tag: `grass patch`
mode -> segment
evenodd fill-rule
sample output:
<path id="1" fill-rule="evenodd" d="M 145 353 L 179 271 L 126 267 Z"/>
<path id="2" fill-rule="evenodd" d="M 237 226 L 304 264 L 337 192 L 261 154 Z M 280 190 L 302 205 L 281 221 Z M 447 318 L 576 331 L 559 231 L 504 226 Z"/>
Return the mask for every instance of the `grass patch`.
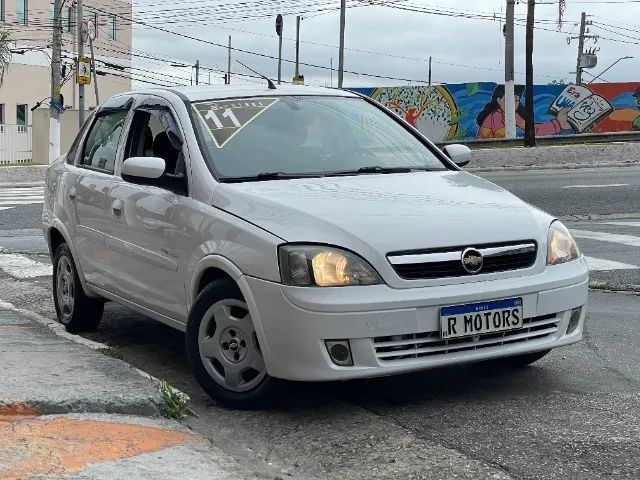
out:
<path id="1" fill-rule="evenodd" d="M 99 349 L 100 352 L 105 355 L 109 357 L 114 358 L 119 360 L 123 360 L 124 356 L 120 350 L 114 347 L 106 347 L 108 348 L 103 348 Z"/>
<path id="2" fill-rule="evenodd" d="M 197 417 L 197 413 L 192 409 L 189 397 L 174 388 L 165 380 L 160 379 L 158 385 L 164 401 L 164 412 L 167 417 L 179 420 L 190 416 Z"/>

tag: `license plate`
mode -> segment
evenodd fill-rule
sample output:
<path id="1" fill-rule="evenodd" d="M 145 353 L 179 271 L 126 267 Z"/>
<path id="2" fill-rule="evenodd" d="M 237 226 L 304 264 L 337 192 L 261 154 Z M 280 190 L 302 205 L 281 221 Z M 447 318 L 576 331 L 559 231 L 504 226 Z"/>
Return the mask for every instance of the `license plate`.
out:
<path id="1" fill-rule="evenodd" d="M 516 298 L 471 304 L 443 307 L 440 310 L 441 338 L 446 339 L 484 334 L 522 328 L 523 324 L 522 315 L 522 298 Z"/>

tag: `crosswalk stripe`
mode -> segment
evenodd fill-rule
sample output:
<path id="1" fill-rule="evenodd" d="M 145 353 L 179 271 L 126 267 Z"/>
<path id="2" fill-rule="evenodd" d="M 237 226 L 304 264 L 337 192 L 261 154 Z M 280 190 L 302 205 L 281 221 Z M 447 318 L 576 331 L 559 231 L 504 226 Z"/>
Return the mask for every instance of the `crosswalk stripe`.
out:
<path id="1" fill-rule="evenodd" d="M 640 222 L 636 221 L 629 221 L 625 222 L 623 221 L 616 221 L 614 222 L 606 222 L 607 225 L 622 226 L 636 227 L 640 227 Z"/>
<path id="2" fill-rule="evenodd" d="M 6 254 L 0 253 L 0 269 L 9 275 L 17 279 L 23 279 L 50 276 L 52 273 L 52 268 L 51 264 L 38 262 L 31 259 L 23 255 L 17 254 Z"/>
<path id="3" fill-rule="evenodd" d="M 584 256 L 589 269 L 589 271 L 601 271 L 624 270 L 631 270 L 640 269 L 640 267 L 634 265 L 592 257 Z"/>
<path id="4" fill-rule="evenodd" d="M 40 204 L 44 203 L 44 202 L 43 198 L 39 200 L 30 200 L 22 201 L 18 200 L 14 201 L 0 201 L 0 205 L 4 206 L 11 205 L 23 205 L 36 204 Z"/>
<path id="5" fill-rule="evenodd" d="M 640 237 L 628 235 L 611 233 L 599 232 L 580 230 L 570 230 L 574 237 L 579 238 L 600 241 L 614 243 L 636 247 L 640 246 Z"/>
<path id="6" fill-rule="evenodd" d="M 15 196 L 17 195 L 4 196 L 0 193 L 0 201 L 4 200 L 19 199 L 25 200 L 26 199 L 43 199 L 43 195 L 33 195 Z"/>
<path id="7" fill-rule="evenodd" d="M 35 205 L 44 203 L 45 190 L 43 185 L 37 185 L 33 186 L 18 186 L 14 187 L 10 186 L 0 188 L 0 210 L 8 210 L 23 205 Z"/>

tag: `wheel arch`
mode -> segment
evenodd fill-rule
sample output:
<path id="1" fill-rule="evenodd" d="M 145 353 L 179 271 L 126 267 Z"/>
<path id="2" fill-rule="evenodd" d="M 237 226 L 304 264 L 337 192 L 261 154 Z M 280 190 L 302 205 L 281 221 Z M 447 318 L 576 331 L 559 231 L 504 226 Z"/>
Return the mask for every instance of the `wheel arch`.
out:
<path id="1" fill-rule="evenodd" d="M 88 287 L 85 280 L 81 265 L 78 261 L 78 256 L 74 244 L 70 239 L 71 237 L 68 231 L 60 221 L 56 220 L 52 224 L 47 230 L 46 233 L 45 238 L 49 247 L 50 255 L 52 262 L 56 251 L 60 244 L 66 243 L 70 251 L 83 289 L 86 295 L 91 298 L 100 298 L 100 296 L 93 293 Z"/>
<path id="2" fill-rule="evenodd" d="M 270 370 L 271 358 L 268 339 L 265 334 L 258 307 L 250 288 L 241 270 L 230 260 L 225 257 L 218 255 L 209 255 L 204 257 L 197 263 L 192 275 L 188 289 L 187 300 L 188 311 L 190 311 L 199 293 L 209 284 L 213 281 L 226 278 L 231 280 L 238 286 L 246 302 L 253 320 L 257 336 L 260 343 L 268 374 Z"/>

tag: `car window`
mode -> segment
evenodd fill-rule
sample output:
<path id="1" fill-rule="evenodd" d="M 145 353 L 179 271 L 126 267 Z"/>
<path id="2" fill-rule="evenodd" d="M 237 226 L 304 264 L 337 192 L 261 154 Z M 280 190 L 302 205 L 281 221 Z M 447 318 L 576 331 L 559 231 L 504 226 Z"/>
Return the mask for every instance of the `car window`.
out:
<path id="1" fill-rule="evenodd" d="M 113 110 L 99 114 L 91 128 L 84 146 L 83 152 L 80 164 L 82 166 L 108 173 L 114 173 L 115 161 L 118 147 L 124 124 L 128 111 L 124 110 Z"/>
<path id="2" fill-rule="evenodd" d="M 439 156 L 389 114 L 361 98 L 310 96 L 287 96 L 283 97 L 218 100 L 192 103 L 196 116 L 196 128 L 207 160 L 222 178 L 248 177 L 267 172 L 278 172 L 286 174 L 328 174 L 370 167 L 395 168 L 417 168 L 443 170 L 447 168 Z"/>
<path id="3" fill-rule="evenodd" d="M 91 125 L 93 118 L 92 114 L 85 122 L 74 140 L 67 153 L 66 163 L 72 165 L 75 163 L 75 159 L 78 152 L 79 147 L 84 136 L 87 130 L 89 125 Z"/>
<path id="4" fill-rule="evenodd" d="M 154 106 L 153 107 L 141 108 L 135 111 L 125 153 L 125 159 L 131 157 L 159 157 L 165 160 L 166 167 L 164 177 L 182 175 L 186 173 L 185 162 L 183 151 L 172 144 L 168 131 L 178 131 L 176 122 L 170 110 L 166 107 Z"/>

